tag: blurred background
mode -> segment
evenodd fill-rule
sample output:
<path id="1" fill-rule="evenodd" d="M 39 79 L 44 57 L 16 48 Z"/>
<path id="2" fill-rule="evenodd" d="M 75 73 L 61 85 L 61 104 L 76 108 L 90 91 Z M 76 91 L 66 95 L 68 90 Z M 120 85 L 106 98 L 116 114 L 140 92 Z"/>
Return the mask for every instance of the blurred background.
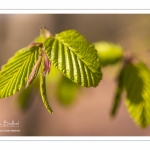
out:
<path id="1" fill-rule="evenodd" d="M 69 103 L 63 103 L 58 100 L 60 96 L 56 96 L 58 91 L 55 91 L 56 87 L 55 82 L 53 82 L 53 75 L 48 77 L 48 81 L 47 86 L 47 91 L 50 104 L 54 111 L 53 115 L 49 114 L 43 104 L 38 92 L 35 90 L 33 95 L 30 99 L 31 102 L 27 110 L 22 110 L 18 103 L 18 99 L 19 91 L 16 95 L 0 100 L 0 123 L 3 123 L 5 119 L 10 122 L 14 120 L 15 122 L 19 121 L 19 125 L 20 133 L 4 133 L 0 132 L 0 135 L 41 136 L 143 136 L 150 135 L 150 126 L 143 130 L 135 124 L 128 114 L 123 98 L 117 114 L 115 118 L 110 118 L 110 111 L 112 106 L 114 94 L 116 86 L 116 82 L 115 82 L 119 69 L 118 65 L 114 66 L 109 66 L 102 69 L 103 74 L 103 78 L 99 85 L 95 88 L 79 88 L 75 86 L 73 87 L 77 92 L 73 101 Z M 92 43 L 99 41 L 105 41 L 120 44 L 125 50 L 127 49 L 133 52 L 144 61 L 147 62 L 149 56 L 144 51 L 150 49 L 150 15 L 138 15 L 140 14 L 133 15 L 127 14 L 129 15 L 112 14 L 108 15 L 104 14 L 103 15 L 99 14 L 94 15 L 88 14 L 61 14 L 25 15 L 14 14 L 8 15 L 4 15 L 0 14 L 0 67 L 7 62 L 8 59 L 13 56 L 15 52 L 31 43 L 39 34 L 39 25 L 45 25 L 53 35 L 64 30 L 75 29 L 85 36 L 88 41 Z M 61 77 L 58 74 L 57 78 Z M 58 90 L 60 88 L 58 84 Z"/>

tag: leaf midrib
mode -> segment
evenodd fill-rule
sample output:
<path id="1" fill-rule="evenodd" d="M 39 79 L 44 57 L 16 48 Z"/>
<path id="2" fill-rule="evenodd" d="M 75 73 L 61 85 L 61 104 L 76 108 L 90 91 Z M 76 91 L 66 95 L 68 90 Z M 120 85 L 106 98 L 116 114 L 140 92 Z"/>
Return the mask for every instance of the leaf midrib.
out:
<path id="1" fill-rule="evenodd" d="M 65 46 L 73 53 L 74 53 L 79 60 L 93 73 L 91 74 L 96 73 L 98 73 L 98 71 L 94 69 L 94 70 L 90 69 L 92 68 L 88 66 L 87 65 L 86 63 L 88 62 L 86 62 L 79 57 L 77 56 L 81 56 L 74 52 L 75 49 L 71 47 L 68 46 L 68 44 L 62 41 L 61 38 L 56 38 L 55 36 L 55 39 L 59 41 Z M 95 76 L 97 77 L 96 74 Z"/>

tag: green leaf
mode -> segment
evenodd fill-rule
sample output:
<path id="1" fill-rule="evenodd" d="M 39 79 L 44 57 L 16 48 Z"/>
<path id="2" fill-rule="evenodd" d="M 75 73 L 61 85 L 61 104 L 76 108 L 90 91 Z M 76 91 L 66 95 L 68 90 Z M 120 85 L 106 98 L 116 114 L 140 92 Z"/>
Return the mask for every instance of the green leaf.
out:
<path id="1" fill-rule="evenodd" d="M 40 74 L 40 91 L 43 103 L 48 111 L 48 112 L 53 113 L 53 111 L 50 105 L 49 104 L 46 91 L 46 78 L 43 73 L 44 66 L 42 62 Z"/>
<path id="2" fill-rule="evenodd" d="M 56 35 L 55 38 L 49 38 L 44 42 L 44 46 L 45 50 L 46 51 L 49 58 L 53 65 L 67 77 L 72 81 L 78 84 L 79 85 L 88 87 L 92 86 L 96 87 L 102 78 L 102 74 L 100 70 L 99 59 L 97 53 L 97 52 L 92 44 L 88 43 L 85 38 L 76 31 L 74 30 L 67 30 Z"/>
<path id="3" fill-rule="evenodd" d="M 134 64 L 129 63 L 125 68 L 124 79 L 124 84 L 127 94 L 126 105 L 129 112 L 131 116 L 137 124 L 141 126 L 141 127 L 145 127 L 149 125 L 150 123 L 150 71 L 145 64 L 142 63 Z"/>
<path id="4" fill-rule="evenodd" d="M 56 95 L 59 102 L 64 105 L 70 105 L 73 101 L 74 100 L 76 95 L 79 88 L 79 86 L 78 86 L 74 83 L 69 80 L 69 79 L 64 76 L 62 76 L 62 78 L 57 87 L 56 91 Z"/>
<path id="5" fill-rule="evenodd" d="M 113 102 L 114 100 L 113 105 L 111 111 L 111 116 L 115 116 L 118 108 L 121 101 L 121 95 L 123 91 L 123 83 L 124 71 L 124 67 L 123 67 L 120 72 L 117 80 L 118 83 L 117 84 L 116 90 L 114 98 Z"/>
<path id="6" fill-rule="evenodd" d="M 13 57 L 8 60 L 7 64 L 5 64 L 0 72 L 0 98 L 4 98 L 10 96 L 14 94 L 21 89 L 21 87 L 25 85 L 32 70 L 38 58 L 39 52 L 39 51 L 38 47 L 35 47 L 35 46 L 26 51 L 26 48 L 24 48 L 18 51 Z"/>
<path id="7" fill-rule="evenodd" d="M 123 54 L 123 50 L 121 46 L 119 45 L 118 45 L 111 43 L 105 42 L 101 41 L 103 42 L 97 42 L 94 44 L 96 49 L 97 50 L 100 61 L 100 65 L 103 66 L 111 65 L 116 63 L 120 61 L 121 59 L 122 61 Z"/>

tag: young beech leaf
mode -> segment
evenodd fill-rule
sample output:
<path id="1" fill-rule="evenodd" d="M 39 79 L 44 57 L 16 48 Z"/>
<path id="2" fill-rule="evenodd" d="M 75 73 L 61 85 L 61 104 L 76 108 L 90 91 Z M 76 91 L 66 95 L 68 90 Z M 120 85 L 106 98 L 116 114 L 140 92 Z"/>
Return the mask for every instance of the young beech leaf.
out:
<path id="1" fill-rule="evenodd" d="M 140 62 L 141 63 L 136 64 L 132 64 L 130 63 L 126 65 L 125 70 L 123 82 L 124 85 L 127 93 L 126 105 L 129 112 L 131 116 L 137 124 L 141 126 L 141 127 L 145 127 L 149 125 L 150 123 L 150 71 L 146 66 L 146 65 Z"/>
<path id="2" fill-rule="evenodd" d="M 7 64 L 5 64 L 0 72 L 0 98 L 4 98 L 10 96 L 14 94 L 21 89 L 21 87 L 25 85 L 26 84 L 30 74 L 38 58 L 39 52 L 39 48 L 34 46 L 35 47 L 32 47 L 28 50 L 25 49 L 27 48 L 24 48 L 18 51 L 13 57 L 8 60 Z"/>
<path id="3" fill-rule="evenodd" d="M 96 42 L 94 45 L 98 53 L 98 56 L 100 60 L 100 65 L 102 66 L 111 65 L 116 63 L 122 59 L 123 55 L 123 50 L 121 46 L 116 44 L 105 42 L 101 41 L 103 42 Z"/>
<path id="4" fill-rule="evenodd" d="M 118 83 L 117 84 L 116 90 L 114 98 L 113 106 L 111 112 L 111 116 L 115 116 L 121 100 L 121 95 L 123 91 L 123 83 L 124 71 L 124 67 L 123 67 L 120 72 L 117 80 Z"/>
<path id="5" fill-rule="evenodd" d="M 53 113 L 53 111 L 49 104 L 46 91 L 46 85 L 45 81 L 46 83 L 46 78 L 43 72 L 44 68 L 44 62 L 41 63 L 40 78 L 40 91 L 43 103 L 48 111 L 48 112 Z"/>
<path id="6" fill-rule="evenodd" d="M 97 53 L 97 52 L 92 44 L 88 43 L 85 38 L 76 31 L 74 30 L 68 30 L 62 32 L 58 34 L 56 34 L 55 38 L 48 38 L 44 43 L 44 48 L 52 64 L 67 77 L 72 81 L 78 84 L 79 85 L 88 87 L 92 86 L 96 87 L 102 78 L 102 74 L 100 69 L 99 60 Z"/>

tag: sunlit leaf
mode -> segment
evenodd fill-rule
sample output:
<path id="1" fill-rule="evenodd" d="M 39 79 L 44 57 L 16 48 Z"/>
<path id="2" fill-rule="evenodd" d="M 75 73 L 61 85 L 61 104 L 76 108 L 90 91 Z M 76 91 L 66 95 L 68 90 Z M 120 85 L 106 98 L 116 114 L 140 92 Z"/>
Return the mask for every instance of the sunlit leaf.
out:
<path id="1" fill-rule="evenodd" d="M 101 71 L 100 70 L 99 59 L 97 53 L 97 52 L 92 44 L 88 43 L 84 37 L 80 35 L 77 31 L 73 30 L 69 30 L 60 33 L 55 36 L 55 38 L 48 38 L 44 43 L 44 47 L 50 60 L 53 65 L 67 77 L 72 81 L 82 86 L 90 87 L 91 86 L 97 86 L 100 81 L 102 77 Z"/>
<path id="2" fill-rule="evenodd" d="M 0 98 L 4 98 L 10 96 L 14 94 L 21 89 L 21 87 L 25 85 L 26 84 L 30 74 L 38 58 L 39 52 L 39 48 L 34 46 L 28 50 L 25 49 L 27 48 L 24 48 L 18 51 L 13 57 L 8 60 L 7 64 L 5 64 L 2 68 L 0 72 Z"/>
<path id="3" fill-rule="evenodd" d="M 121 46 L 116 44 L 105 42 L 101 41 L 103 42 L 97 42 L 93 45 L 95 45 L 95 49 L 97 50 L 100 61 L 100 65 L 102 66 L 111 65 L 116 63 L 122 59 L 123 55 L 123 50 Z"/>
<path id="4" fill-rule="evenodd" d="M 72 82 L 67 78 L 63 76 L 62 77 L 62 78 L 58 85 L 56 93 L 57 98 L 60 103 L 64 105 L 68 105 L 72 103 L 74 100 L 76 96 L 77 92 L 79 88 L 79 86 Z"/>
<path id="5" fill-rule="evenodd" d="M 127 93 L 127 97 L 126 102 L 127 108 L 131 116 L 135 121 L 136 123 L 142 127 L 145 127 L 149 125 L 150 123 L 150 71 L 146 66 L 146 65 L 142 63 L 134 64 L 129 63 L 125 68 L 124 79 L 124 85 Z"/>

